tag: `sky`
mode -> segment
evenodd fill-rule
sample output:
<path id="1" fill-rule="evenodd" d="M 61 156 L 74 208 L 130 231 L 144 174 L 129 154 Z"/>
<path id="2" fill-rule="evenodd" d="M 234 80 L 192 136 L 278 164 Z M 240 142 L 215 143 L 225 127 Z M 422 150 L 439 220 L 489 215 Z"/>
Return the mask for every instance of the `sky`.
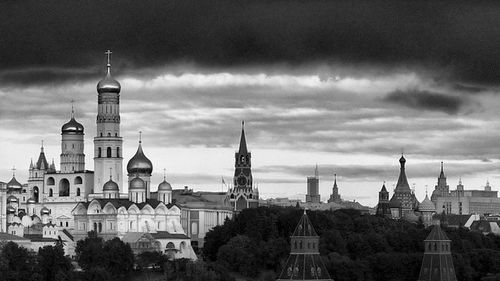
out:
<path id="1" fill-rule="evenodd" d="M 399 158 L 404 150 L 408 179 L 420 201 L 434 189 L 442 160 L 450 188 L 455 188 L 461 178 L 466 189 L 482 189 L 488 180 L 495 191 L 500 186 L 498 145 L 500 141 L 498 85 L 500 81 L 500 4 L 496 1 L 324 0 L 159 0 L 45 1 L 0 1 L 0 181 L 10 181 L 13 165 L 19 181 L 27 182 L 30 159 L 36 160 L 43 139 L 47 157 L 59 167 L 60 127 L 70 119 L 71 100 L 75 101 L 76 119 L 85 126 L 86 169 L 93 170 L 93 141 L 97 108 L 96 84 L 105 74 L 105 50 L 112 50 L 112 74 L 121 84 L 121 128 L 124 141 L 124 168 L 137 149 L 138 132 L 143 131 L 143 150 L 153 163 L 152 185 L 160 184 L 165 168 L 168 181 L 176 188 L 187 186 L 196 190 L 220 191 L 226 189 L 221 182 L 221 176 L 229 183 L 234 172 L 234 154 L 237 149 L 243 119 L 249 149 L 252 153 L 252 172 L 262 198 L 283 197 L 305 199 L 306 177 L 314 174 L 314 165 L 319 164 L 321 200 L 329 198 L 335 173 L 342 198 L 373 206 L 377 203 L 378 193 L 384 181 L 391 192 L 398 179 Z"/>

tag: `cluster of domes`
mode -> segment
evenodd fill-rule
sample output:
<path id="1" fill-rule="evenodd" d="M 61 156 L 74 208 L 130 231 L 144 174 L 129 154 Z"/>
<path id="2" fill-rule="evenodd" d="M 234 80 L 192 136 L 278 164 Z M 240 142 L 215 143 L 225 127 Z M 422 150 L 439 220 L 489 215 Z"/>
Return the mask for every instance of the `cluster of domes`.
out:
<path id="1" fill-rule="evenodd" d="M 146 174 L 151 175 L 153 168 L 152 162 L 144 155 L 142 148 L 141 142 L 139 142 L 139 146 L 137 151 L 135 155 L 130 159 L 127 165 L 127 171 L 129 175 L 138 174 Z"/>
<path id="2" fill-rule="evenodd" d="M 61 130 L 63 134 L 69 133 L 78 134 L 82 134 L 84 133 L 84 129 L 83 125 L 76 121 L 73 115 L 69 122 L 65 123 L 62 127 Z"/>

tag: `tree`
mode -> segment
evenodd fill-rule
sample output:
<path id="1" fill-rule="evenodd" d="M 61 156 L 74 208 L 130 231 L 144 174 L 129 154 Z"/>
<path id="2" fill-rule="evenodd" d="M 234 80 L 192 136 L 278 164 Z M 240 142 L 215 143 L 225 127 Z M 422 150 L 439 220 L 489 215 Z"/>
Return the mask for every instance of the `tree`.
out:
<path id="1" fill-rule="evenodd" d="M 61 244 L 57 246 L 46 246 L 39 249 L 37 257 L 37 267 L 43 278 L 43 280 L 48 281 L 56 280 L 56 275 L 60 278 L 70 272 L 72 268 L 71 262 L 68 258 L 64 256 L 64 251 Z"/>
<path id="2" fill-rule="evenodd" d="M 103 262 L 105 267 L 115 279 L 120 280 L 127 277 L 133 268 L 134 262 L 134 256 L 130 245 L 125 243 L 118 238 L 114 238 L 105 242 L 103 247 L 104 257 Z"/>
<path id="3" fill-rule="evenodd" d="M 75 251 L 78 264 L 82 269 L 86 271 L 92 268 L 103 266 L 103 261 L 104 257 L 103 246 L 104 242 L 102 238 L 96 236 L 94 231 L 90 231 L 87 238 L 78 241 Z"/>
<path id="4" fill-rule="evenodd" d="M 253 277 L 257 276 L 260 272 L 259 269 L 260 267 L 258 257 L 254 254 L 257 252 L 257 248 L 255 242 L 248 237 L 244 235 L 238 235 L 230 240 L 227 244 L 221 247 L 218 252 L 217 258 L 217 262 L 221 263 L 225 267 L 231 270 L 236 271 L 246 276 Z"/>
<path id="5" fill-rule="evenodd" d="M 33 273 L 33 257 L 29 255 L 27 249 L 23 247 L 19 247 L 16 243 L 12 242 L 8 242 L 1 248 L 0 263 L 0 277 L 5 278 L 2 280 L 15 280 L 17 281 L 32 280 L 31 276 Z"/>

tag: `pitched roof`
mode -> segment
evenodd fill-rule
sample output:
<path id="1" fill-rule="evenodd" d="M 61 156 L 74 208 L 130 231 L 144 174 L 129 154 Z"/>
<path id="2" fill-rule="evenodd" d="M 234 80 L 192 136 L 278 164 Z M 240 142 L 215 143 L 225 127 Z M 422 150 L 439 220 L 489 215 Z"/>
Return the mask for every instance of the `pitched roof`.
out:
<path id="1" fill-rule="evenodd" d="M 152 237 L 156 239 L 189 239 L 189 237 L 187 235 L 183 234 L 172 234 L 166 231 L 159 231 L 155 233 L 151 233 Z"/>
<path id="2" fill-rule="evenodd" d="M 439 225 L 435 225 L 425 240 L 426 241 L 449 241 L 449 239 Z"/>
<path id="3" fill-rule="evenodd" d="M 29 240 L 29 239 L 15 235 L 7 233 L 1 232 L 0 233 L 0 240 L 12 241 L 19 240 L 25 240 L 25 241 Z"/>
<path id="4" fill-rule="evenodd" d="M 152 236 L 150 233 L 144 232 L 127 232 L 122 239 L 123 242 L 126 243 L 135 243 L 143 237 L 145 237 L 149 240 L 153 239 L 152 238 Z"/>
<path id="5" fill-rule="evenodd" d="M 239 148 L 239 152 L 237 153 L 244 154 L 248 153 L 246 142 L 245 134 L 244 129 L 244 121 L 242 121 L 242 128 L 240 141 Z"/>
<path id="6" fill-rule="evenodd" d="M 395 192 L 410 192 L 410 189 L 405 172 L 405 166 L 406 160 L 402 155 L 399 161 L 400 163 L 400 172 L 397 184 L 395 190 Z"/>
<path id="7" fill-rule="evenodd" d="M 306 210 L 304 210 L 304 213 L 294 231 L 292 235 L 293 236 L 318 236 L 313 227 L 306 213 Z"/>

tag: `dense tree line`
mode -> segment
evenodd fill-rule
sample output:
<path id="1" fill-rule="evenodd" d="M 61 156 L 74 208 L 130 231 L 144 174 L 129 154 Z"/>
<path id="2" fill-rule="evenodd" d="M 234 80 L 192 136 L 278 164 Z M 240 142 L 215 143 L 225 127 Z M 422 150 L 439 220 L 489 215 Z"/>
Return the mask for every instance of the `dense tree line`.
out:
<path id="1" fill-rule="evenodd" d="M 364 214 L 354 210 L 337 210 L 335 211 L 308 211 L 308 215 L 320 238 L 320 253 L 333 279 L 338 281 L 351 280 L 381 281 L 393 280 L 404 281 L 418 278 L 424 251 L 423 242 L 431 230 L 421 225 Z M 232 220 L 226 220 L 224 225 L 216 227 L 206 235 L 203 255 L 207 261 L 217 263 L 231 271 L 234 271 L 254 279 L 263 279 L 259 272 L 273 272 L 276 278 L 289 253 L 289 238 L 302 215 L 303 210 L 296 208 L 262 207 L 254 209 L 245 209 Z M 457 229 L 443 227 L 452 242 L 453 257 L 458 280 L 470 281 L 495 280 L 500 274 L 500 237 L 492 235 L 484 235 L 461 228 Z"/>

